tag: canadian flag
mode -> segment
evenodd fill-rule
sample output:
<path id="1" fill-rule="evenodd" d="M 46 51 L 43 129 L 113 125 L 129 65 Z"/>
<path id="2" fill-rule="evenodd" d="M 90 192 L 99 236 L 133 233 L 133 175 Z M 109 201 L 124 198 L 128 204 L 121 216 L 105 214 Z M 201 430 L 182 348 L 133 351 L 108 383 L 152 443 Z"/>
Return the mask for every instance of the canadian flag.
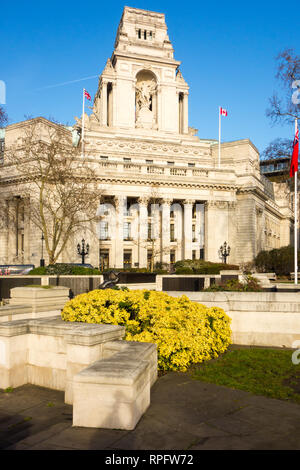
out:
<path id="1" fill-rule="evenodd" d="M 223 109 L 221 106 L 220 108 L 220 112 L 221 116 L 223 116 L 227 117 L 228 114 L 226 109 Z"/>
<path id="2" fill-rule="evenodd" d="M 89 93 L 84 89 L 84 97 L 88 99 L 89 100 L 91 100 L 91 97 Z"/>

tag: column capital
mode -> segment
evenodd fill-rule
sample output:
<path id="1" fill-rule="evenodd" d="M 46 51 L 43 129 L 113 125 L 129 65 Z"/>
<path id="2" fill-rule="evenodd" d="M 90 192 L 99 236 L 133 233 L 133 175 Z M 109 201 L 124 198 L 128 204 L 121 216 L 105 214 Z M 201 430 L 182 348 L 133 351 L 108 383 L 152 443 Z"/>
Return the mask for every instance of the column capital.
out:
<path id="1" fill-rule="evenodd" d="M 196 201 L 191 199 L 187 199 L 183 201 L 184 206 L 189 205 L 193 205 L 195 202 Z"/>
<path id="2" fill-rule="evenodd" d="M 126 197 L 127 196 L 121 195 L 114 195 L 114 200 L 115 204 L 122 204 L 122 203 Z"/>
<path id="3" fill-rule="evenodd" d="M 162 200 L 162 204 L 165 205 L 171 206 L 171 205 L 173 201 L 173 199 L 171 198 L 163 198 Z"/>
<path id="4" fill-rule="evenodd" d="M 139 205 L 146 206 L 147 206 L 149 201 L 149 197 L 145 196 L 140 196 L 142 197 L 139 197 L 138 201 Z"/>

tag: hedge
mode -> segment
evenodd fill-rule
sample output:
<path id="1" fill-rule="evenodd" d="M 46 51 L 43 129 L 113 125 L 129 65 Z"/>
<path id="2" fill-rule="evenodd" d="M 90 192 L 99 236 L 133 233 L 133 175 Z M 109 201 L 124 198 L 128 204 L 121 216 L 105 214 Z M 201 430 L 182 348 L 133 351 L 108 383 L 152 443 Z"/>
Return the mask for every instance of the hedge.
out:
<path id="1" fill-rule="evenodd" d="M 222 263 L 215 263 L 207 261 L 201 260 L 183 260 L 177 261 L 174 265 L 176 275 L 177 274 L 219 274 L 221 270 L 239 270 L 239 266 Z"/>
<path id="2" fill-rule="evenodd" d="M 40 267 L 32 269 L 28 274 L 31 275 L 99 275 L 102 273 L 97 269 L 95 269 L 78 266 L 68 264 L 60 263 L 56 263 L 58 264 L 51 265 L 44 267 Z"/>

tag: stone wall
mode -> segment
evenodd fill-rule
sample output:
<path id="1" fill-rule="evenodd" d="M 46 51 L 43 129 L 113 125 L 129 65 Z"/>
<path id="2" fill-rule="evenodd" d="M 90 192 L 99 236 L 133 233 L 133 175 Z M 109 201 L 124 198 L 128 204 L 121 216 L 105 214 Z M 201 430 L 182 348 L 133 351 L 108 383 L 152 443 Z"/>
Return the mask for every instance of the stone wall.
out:
<path id="1" fill-rule="evenodd" d="M 150 404 L 150 389 L 157 377 L 157 358 L 156 345 L 148 343 L 141 343 L 122 341 L 125 331 L 124 327 L 113 325 L 102 325 L 65 322 L 58 316 L 39 319 L 31 319 L 0 323 L 0 388 L 16 387 L 29 383 L 47 388 L 65 391 L 65 402 L 73 405 L 73 424 L 77 426 L 133 429 L 140 418 Z"/>
<path id="2" fill-rule="evenodd" d="M 293 347 L 293 342 L 300 339 L 300 292 L 295 293 L 283 292 L 168 292 L 170 296 L 178 297 L 184 294 L 188 296 L 190 300 L 198 302 L 209 307 L 221 307 L 231 319 L 232 339 L 234 344 L 280 347 Z"/>

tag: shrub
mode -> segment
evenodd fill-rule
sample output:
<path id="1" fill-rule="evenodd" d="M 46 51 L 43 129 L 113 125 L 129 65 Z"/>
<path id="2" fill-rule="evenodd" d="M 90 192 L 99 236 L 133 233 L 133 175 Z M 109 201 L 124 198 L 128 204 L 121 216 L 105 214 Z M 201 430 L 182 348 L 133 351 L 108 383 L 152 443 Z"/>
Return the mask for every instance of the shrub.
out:
<path id="1" fill-rule="evenodd" d="M 217 357 L 227 349 L 231 341 L 230 319 L 221 308 L 213 307 L 209 308 L 203 305 L 191 301 L 185 296 L 174 298 L 163 292 L 149 291 L 145 290 L 123 291 L 107 289 L 108 290 L 95 290 L 88 293 L 79 295 L 67 303 L 62 312 L 62 320 L 69 321 L 123 325 L 126 329 L 126 340 L 156 343 L 158 348 L 158 368 L 164 370 L 184 370 L 193 363 L 197 363 Z"/>
<path id="2" fill-rule="evenodd" d="M 176 275 L 177 274 L 219 274 L 221 270 L 238 270 L 240 266 L 221 263 L 215 263 L 207 261 L 201 260 L 183 260 L 177 261 L 174 265 Z M 188 270 L 185 272 L 184 270 Z"/>
<path id="3" fill-rule="evenodd" d="M 89 268 L 61 263 L 56 263 L 58 264 L 51 265 L 44 267 L 40 267 L 32 269 L 28 274 L 37 275 L 101 275 L 100 271 L 97 269 Z"/>
<path id="4" fill-rule="evenodd" d="M 155 268 L 153 271 L 153 273 L 150 269 L 146 268 L 105 268 L 103 271 L 103 273 L 107 272 L 112 271 L 112 270 L 117 272 L 142 273 L 161 274 L 165 274 L 169 272 L 167 270 Z"/>
<path id="5" fill-rule="evenodd" d="M 277 249 L 273 249 L 269 251 L 263 251 L 259 252 L 254 261 L 255 266 L 259 272 L 274 272 L 280 276 L 287 276 L 294 271 L 294 246 L 287 246 Z M 298 251 L 298 258 L 300 255 L 300 251 Z"/>
<path id="6" fill-rule="evenodd" d="M 219 284 L 214 284 L 203 290 L 210 292 L 225 291 L 229 291 L 252 292 L 261 292 L 262 289 L 257 279 L 251 276 L 252 275 L 248 275 L 244 277 L 245 280 L 244 284 L 237 279 L 231 279 Z"/>
<path id="7" fill-rule="evenodd" d="M 194 274 L 194 272 L 192 268 L 186 267 L 178 267 L 175 272 L 177 274 Z"/>

